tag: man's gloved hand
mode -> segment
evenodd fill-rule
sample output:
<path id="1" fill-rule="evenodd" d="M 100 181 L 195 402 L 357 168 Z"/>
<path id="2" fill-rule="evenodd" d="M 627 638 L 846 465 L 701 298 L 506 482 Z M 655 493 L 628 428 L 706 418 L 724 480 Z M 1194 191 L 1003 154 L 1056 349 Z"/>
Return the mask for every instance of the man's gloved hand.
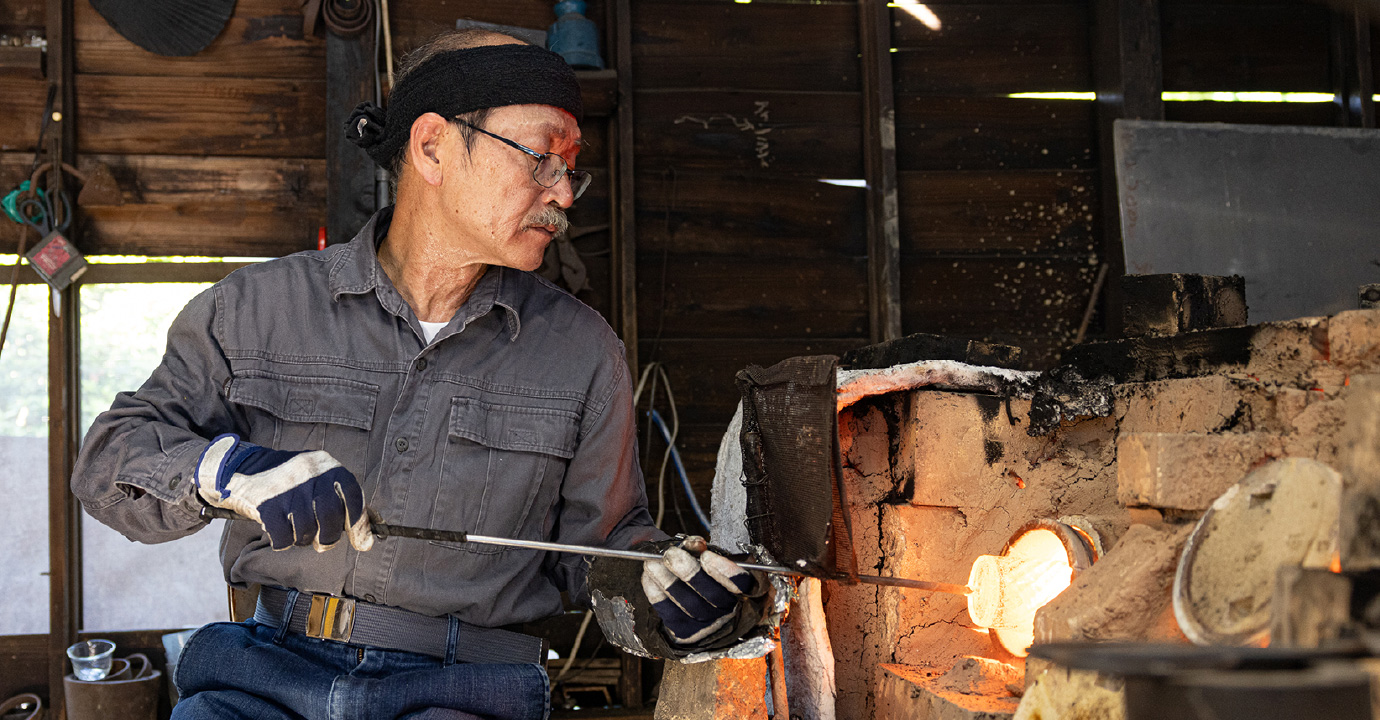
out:
<path id="1" fill-rule="evenodd" d="M 199 459 L 194 480 L 200 497 L 211 506 L 229 509 L 258 522 L 268 535 L 275 551 L 298 545 L 312 545 L 319 553 L 329 549 L 346 533 L 352 546 L 361 552 L 372 547 L 371 523 L 365 510 L 362 490 L 355 477 L 326 451 L 281 451 L 268 449 L 243 441 L 234 433 L 215 437 Z"/>
<path id="2" fill-rule="evenodd" d="M 704 538 L 691 536 L 663 552 L 663 560 L 645 560 L 641 581 L 644 592 L 661 620 L 671 641 L 680 645 L 693 645 L 711 639 L 735 620 L 743 597 L 757 593 L 762 584 L 755 575 L 707 548 Z"/>

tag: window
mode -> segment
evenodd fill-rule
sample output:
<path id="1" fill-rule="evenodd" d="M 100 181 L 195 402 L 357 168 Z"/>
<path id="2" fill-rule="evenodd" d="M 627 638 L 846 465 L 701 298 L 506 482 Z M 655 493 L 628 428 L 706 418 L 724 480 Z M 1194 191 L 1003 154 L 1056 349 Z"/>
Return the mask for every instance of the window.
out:
<path id="1" fill-rule="evenodd" d="M 46 285 L 20 285 L 4 348 L 0 353 L 0 497 L 11 499 L 0 506 L 0 567 L 5 569 L 0 578 L 0 634 L 43 634 L 49 630 L 48 439 L 48 313 L 50 293 Z M 4 287 L 0 299 L 0 323 L 8 301 L 9 287 Z"/>
<path id="2" fill-rule="evenodd" d="M 83 629 L 97 631 L 187 627 L 228 619 L 225 582 L 217 553 L 223 520 L 189 537 L 157 545 L 135 543 L 83 513 L 82 517 Z M 168 327 L 184 305 L 210 283 L 132 283 L 83 285 L 80 290 L 81 335 L 80 348 L 81 428 L 88 429 L 98 414 L 109 408 L 117 393 L 138 389 L 162 359 Z"/>

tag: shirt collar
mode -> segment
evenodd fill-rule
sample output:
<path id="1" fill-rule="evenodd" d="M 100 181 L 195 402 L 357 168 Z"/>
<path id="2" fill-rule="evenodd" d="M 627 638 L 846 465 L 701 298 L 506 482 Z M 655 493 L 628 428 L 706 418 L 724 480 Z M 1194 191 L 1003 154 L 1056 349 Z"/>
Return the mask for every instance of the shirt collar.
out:
<path id="1" fill-rule="evenodd" d="M 382 305 L 399 315 L 405 303 L 383 271 L 377 260 L 377 248 L 387 233 L 393 217 L 393 206 L 388 206 L 376 212 L 349 243 L 340 250 L 329 272 L 329 286 L 334 300 L 339 301 L 342 295 L 360 295 L 377 291 Z M 519 270 L 501 266 L 490 266 L 456 315 L 463 316 L 463 325 L 490 312 L 496 305 L 505 308 L 510 341 L 516 341 L 521 329 L 520 298 L 517 294 Z"/>

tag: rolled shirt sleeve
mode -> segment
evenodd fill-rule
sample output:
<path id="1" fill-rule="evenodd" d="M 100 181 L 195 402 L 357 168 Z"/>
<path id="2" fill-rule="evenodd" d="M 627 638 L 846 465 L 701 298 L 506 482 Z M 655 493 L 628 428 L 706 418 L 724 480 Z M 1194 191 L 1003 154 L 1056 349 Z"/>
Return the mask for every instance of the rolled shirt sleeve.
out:
<path id="1" fill-rule="evenodd" d="M 195 496 L 191 473 L 210 436 L 237 430 L 230 407 L 220 390 L 230 375 L 213 332 L 216 315 L 217 291 L 213 287 L 194 298 L 178 315 L 169 331 L 166 351 L 160 365 L 138 391 L 119 393 L 110 409 L 98 416 L 85 437 L 71 481 L 71 489 L 89 515 L 135 541 L 156 544 L 189 535 L 207 524 L 197 516 L 200 505 Z"/>

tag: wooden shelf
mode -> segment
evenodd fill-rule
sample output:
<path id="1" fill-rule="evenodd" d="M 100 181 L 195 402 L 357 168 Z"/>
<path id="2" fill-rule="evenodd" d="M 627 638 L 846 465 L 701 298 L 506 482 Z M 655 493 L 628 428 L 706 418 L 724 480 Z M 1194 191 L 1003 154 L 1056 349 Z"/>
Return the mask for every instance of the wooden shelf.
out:
<path id="1" fill-rule="evenodd" d="M 0 74 L 6 74 L 27 75 L 39 78 L 43 78 L 43 57 L 44 51 L 40 47 L 0 45 Z"/>
<path id="2" fill-rule="evenodd" d="M 593 71 L 577 71 L 576 74 L 581 88 L 585 117 L 607 117 L 613 114 L 617 106 L 618 85 L 617 72 L 611 69 Z"/>

